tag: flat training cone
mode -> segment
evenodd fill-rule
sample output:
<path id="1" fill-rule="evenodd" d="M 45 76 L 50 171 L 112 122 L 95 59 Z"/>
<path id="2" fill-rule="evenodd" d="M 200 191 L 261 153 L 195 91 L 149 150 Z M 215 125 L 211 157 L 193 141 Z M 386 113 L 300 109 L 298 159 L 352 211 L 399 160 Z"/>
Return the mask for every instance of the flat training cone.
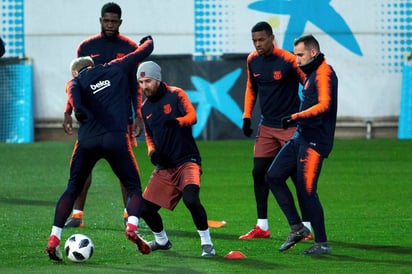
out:
<path id="1" fill-rule="evenodd" d="M 247 258 L 242 252 L 238 251 L 230 251 L 226 256 L 225 254 L 224 258 L 229 259 L 242 259 Z"/>
<path id="2" fill-rule="evenodd" d="M 208 220 L 208 226 L 211 228 L 218 228 L 222 227 L 227 223 L 224 221 Z"/>

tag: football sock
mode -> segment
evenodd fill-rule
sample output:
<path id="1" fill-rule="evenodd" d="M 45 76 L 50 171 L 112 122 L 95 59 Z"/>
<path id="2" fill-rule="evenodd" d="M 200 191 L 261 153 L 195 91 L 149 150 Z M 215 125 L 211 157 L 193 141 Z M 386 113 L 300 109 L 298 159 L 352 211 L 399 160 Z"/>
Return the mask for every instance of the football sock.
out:
<path id="1" fill-rule="evenodd" d="M 156 233 L 158 232 L 153 232 L 155 239 L 156 242 L 160 245 L 166 245 L 166 244 L 168 241 L 169 240 L 167 235 L 165 231 L 166 230 L 161 230 L 163 231 Z"/>
<path id="2" fill-rule="evenodd" d="M 51 235 L 55 235 L 58 239 L 61 239 L 62 228 L 56 226 L 52 226 L 52 228 Z"/>
<path id="3" fill-rule="evenodd" d="M 257 226 L 258 226 L 263 230 L 267 230 L 269 229 L 268 220 L 269 219 L 258 219 L 257 222 Z"/>
<path id="4" fill-rule="evenodd" d="M 127 230 L 137 231 L 138 224 L 139 220 L 136 216 L 130 216 L 128 217 L 127 226 Z"/>
<path id="5" fill-rule="evenodd" d="M 200 237 L 201 241 L 201 245 L 212 245 L 211 236 L 210 238 L 210 233 L 209 229 L 208 229 L 201 231 L 202 230 L 198 230 L 198 233 Z"/>
<path id="6" fill-rule="evenodd" d="M 306 221 L 302 222 L 305 227 L 306 227 L 311 231 L 312 231 L 312 227 L 310 222 L 304 222 Z"/>

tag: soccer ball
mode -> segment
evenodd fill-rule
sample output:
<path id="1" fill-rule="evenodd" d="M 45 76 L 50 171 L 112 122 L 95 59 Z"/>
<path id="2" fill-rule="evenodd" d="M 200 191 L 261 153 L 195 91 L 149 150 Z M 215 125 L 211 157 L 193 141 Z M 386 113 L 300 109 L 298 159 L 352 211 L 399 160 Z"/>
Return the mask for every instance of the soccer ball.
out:
<path id="1" fill-rule="evenodd" d="M 68 258 L 69 259 L 74 262 L 84 262 L 91 258 L 93 254 L 94 249 L 94 245 L 92 241 L 88 236 L 81 234 L 73 234 L 66 240 L 64 248 L 65 253 Z"/>

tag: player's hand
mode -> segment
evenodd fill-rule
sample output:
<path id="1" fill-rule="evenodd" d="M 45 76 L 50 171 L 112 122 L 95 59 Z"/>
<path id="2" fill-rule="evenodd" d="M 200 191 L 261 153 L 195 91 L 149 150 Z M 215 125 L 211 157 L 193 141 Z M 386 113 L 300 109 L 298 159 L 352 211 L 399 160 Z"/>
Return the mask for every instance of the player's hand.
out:
<path id="1" fill-rule="evenodd" d="M 134 123 L 128 125 L 128 135 L 129 141 L 132 147 L 137 147 L 136 132 L 136 128 Z"/>
<path id="2" fill-rule="evenodd" d="M 253 131 L 253 129 L 251 127 L 251 119 L 249 118 L 244 118 L 243 120 L 243 124 L 242 128 L 243 132 L 246 137 L 250 137 L 252 135 Z"/>
<path id="3" fill-rule="evenodd" d="M 292 120 L 291 116 L 287 116 L 282 118 L 281 119 L 281 127 L 284 129 L 288 129 L 290 124 L 291 124 Z"/>
<path id="4" fill-rule="evenodd" d="M 148 35 L 144 37 L 140 40 L 139 45 L 142 45 L 145 41 L 151 39 L 149 40 L 153 40 L 151 36 L 152 35 Z"/>
<path id="5" fill-rule="evenodd" d="M 134 134 L 136 135 L 133 137 L 138 137 L 142 134 L 143 130 L 143 124 L 142 119 L 136 118 L 133 122 Z"/>
<path id="6" fill-rule="evenodd" d="M 70 114 L 66 113 L 64 113 L 64 120 L 62 125 L 65 133 L 69 135 L 71 135 L 73 134 L 72 117 Z"/>
<path id="7" fill-rule="evenodd" d="M 169 119 L 171 120 L 167 120 L 165 123 L 166 126 L 169 127 L 173 128 L 174 127 L 179 127 L 180 125 L 179 121 L 176 119 Z"/>

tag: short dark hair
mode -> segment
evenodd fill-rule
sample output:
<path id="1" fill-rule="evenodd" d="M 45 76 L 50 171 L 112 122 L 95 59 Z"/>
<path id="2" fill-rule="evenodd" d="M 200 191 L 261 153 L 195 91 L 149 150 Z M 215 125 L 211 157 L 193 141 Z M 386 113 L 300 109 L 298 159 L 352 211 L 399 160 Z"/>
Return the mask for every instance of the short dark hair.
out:
<path id="1" fill-rule="evenodd" d="M 118 14 L 120 20 L 122 13 L 122 11 L 119 5 L 113 2 L 109 2 L 104 5 L 103 6 L 101 10 L 101 17 L 103 17 L 105 13 L 113 13 Z"/>
<path id="2" fill-rule="evenodd" d="M 312 35 L 304 35 L 294 40 L 294 46 L 295 46 L 299 43 L 303 42 L 305 47 L 309 48 L 310 49 L 314 49 L 318 51 L 316 52 L 320 52 L 320 46 L 316 38 Z"/>
<path id="3" fill-rule="evenodd" d="M 273 31 L 272 28 L 270 24 L 264 21 L 262 21 L 257 23 L 252 27 L 251 31 L 252 33 L 255 32 L 264 31 L 269 35 L 273 35 Z"/>

